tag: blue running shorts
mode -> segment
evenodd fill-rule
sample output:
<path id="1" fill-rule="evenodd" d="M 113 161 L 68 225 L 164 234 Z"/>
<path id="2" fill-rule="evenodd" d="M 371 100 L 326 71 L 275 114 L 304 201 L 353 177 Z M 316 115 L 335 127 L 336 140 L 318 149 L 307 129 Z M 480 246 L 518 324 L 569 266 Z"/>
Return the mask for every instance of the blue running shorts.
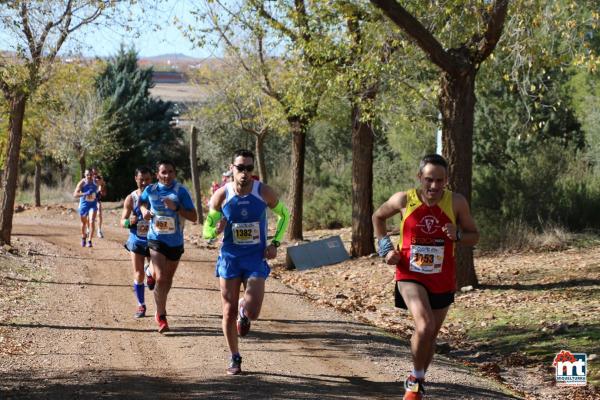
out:
<path id="1" fill-rule="evenodd" d="M 88 215 L 91 210 L 96 211 L 97 211 L 97 205 L 95 204 L 91 205 L 87 205 L 83 204 L 85 205 L 80 205 L 79 210 L 79 212 L 80 216 L 84 216 Z"/>
<path id="2" fill-rule="evenodd" d="M 124 247 L 130 252 L 131 252 L 145 256 L 149 257 L 150 255 L 149 249 L 147 245 L 141 245 L 132 240 L 128 240 L 125 244 Z"/>
<path id="3" fill-rule="evenodd" d="M 270 273 L 270 268 L 265 259 L 251 260 L 244 257 L 226 259 L 220 255 L 217 261 L 215 271 L 215 276 L 225 279 L 241 278 L 243 280 L 253 277 L 257 277 L 266 279 Z"/>

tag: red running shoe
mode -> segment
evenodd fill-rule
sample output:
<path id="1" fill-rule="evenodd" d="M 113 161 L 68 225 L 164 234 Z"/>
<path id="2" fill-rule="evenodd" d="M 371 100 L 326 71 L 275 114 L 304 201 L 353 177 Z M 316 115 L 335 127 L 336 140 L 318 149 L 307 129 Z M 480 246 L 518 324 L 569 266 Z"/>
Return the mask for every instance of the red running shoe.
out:
<path id="1" fill-rule="evenodd" d="M 134 316 L 136 317 L 134 318 L 140 318 L 145 317 L 146 311 L 146 307 L 145 305 L 141 305 L 139 306 L 138 306 L 137 310 Z"/>
<path id="2" fill-rule="evenodd" d="M 151 291 L 154 289 L 156 281 L 152 275 L 152 273 L 149 268 L 149 264 L 145 264 L 144 269 L 146 277 L 146 284 L 149 290 Z"/>
<path id="3" fill-rule="evenodd" d="M 423 385 L 425 379 L 418 379 L 411 374 L 404 383 L 405 392 L 403 400 L 420 400 L 424 399 L 424 393 L 425 391 Z"/>
<path id="4" fill-rule="evenodd" d="M 166 315 L 161 315 L 155 314 L 155 319 L 158 324 L 158 332 L 161 333 L 165 333 L 169 331 L 169 326 L 166 317 Z"/>

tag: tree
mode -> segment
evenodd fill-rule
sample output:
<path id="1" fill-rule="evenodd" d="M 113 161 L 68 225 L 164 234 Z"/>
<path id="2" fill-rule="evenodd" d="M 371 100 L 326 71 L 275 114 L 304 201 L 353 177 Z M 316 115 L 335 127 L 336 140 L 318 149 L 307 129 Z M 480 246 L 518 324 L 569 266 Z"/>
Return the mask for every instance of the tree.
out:
<path id="1" fill-rule="evenodd" d="M 473 7 L 473 17 L 484 27 L 483 31 L 470 32 L 470 36 L 462 32 L 457 32 L 461 42 L 444 45 L 437 39 L 431 31 L 395 0 L 370 0 L 372 4 L 379 8 L 401 29 L 406 32 L 427 55 L 432 62 L 440 68 L 440 85 L 439 106 L 442 117 L 443 153 L 450 165 L 449 185 L 451 189 L 464 195 L 470 203 L 472 189 L 473 129 L 475 98 L 475 78 L 482 62 L 486 60 L 492 52 L 501 36 L 507 13 L 509 0 L 496 0 Z M 471 248 L 459 246 L 457 250 L 457 283 L 459 287 L 477 284 L 477 278 L 475 273 Z M 450 5 L 447 17 L 450 18 L 455 9 Z"/>
<path id="2" fill-rule="evenodd" d="M 0 244 L 10 244 L 18 173 L 19 157 L 23 133 L 23 123 L 27 100 L 50 75 L 53 64 L 61 48 L 69 36 L 78 29 L 95 21 L 111 6 L 112 1 L 80 1 L 68 0 L 49 2 L 14 0 L 0 3 L 0 22 L 5 30 L 11 32 L 17 42 L 15 54 L 3 54 L 0 58 L 0 88 L 8 104 L 9 112 L 9 135 L 0 198 Z"/>
<path id="3" fill-rule="evenodd" d="M 46 133 L 42 138 L 44 146 L 54 159 L 63 163 L 67 163 L 74 159 L 79 163 L 79 174 L 80 178 L 91 160 L 115 159 L 122 149 L 113 132 L 99 129 L 104 107 L 103 102 L 99 97 L 94 86 L 94 80 L 99 72 L 99 65 L 82 61 L 75 61 L 57 65 L 54 76 L 40 89 L 53 99 L 43 103 L 47 105 L 54 103 L 54 110 L 48 117 L 48 123 L 45 129 Z"/>
<path id="4" fill-rule="evenodd" d="M 97 127 L 97 132 L 101 135 L 109 135 L 115 138 L 121 149 L 113 158 L 100 160 L 104 175 L 110 177 L 110 189 L 108 196 L 115 198 L 122 198 L 131 190 L 133 173 L 136 167 L 164 159 L 172 159 L 182 169 L 186 171 L 189 164 L 188 150 L 182 138 L 182 132 L 171 124 L 176 112 L 173 103 L 151 98 L 149 90 L 152 86 L 152 68 L 139 68 L 137 62 L 138 58 L 135 50 L 121 48 L 118 54 L 110 60 L 95 81 L 97 93 L 103 104 L 103 112 Z"/>
<path id="5" fill-rule="evenodd" d="M 544 228 L 550 223 L 563 225 L 570 229 L 582 229 L 598 220 L 584 215 L 595 208 L 593 178 L 585 173 L 593 168 L 595 152 L 588 153 L 585 148 L 593 148 L 593 127 L 586 124 L 587 118 L 594 115 L 594 92 L 579 79 L 592 73 L 595 64 L 581 61 L 591 61 L 596 53 L 593 47 L 594 29 L 593 8 L 584 2 L 576 3 L 561 1 L 512 15 L 507 21 L 504 34 L 493 55 L 482 67 L 478 75 L 477 98 L 475 118 L 473 205 L 479 222 L 487 225 L 485 238 L 495 245 L 511 234 L 501 227 L 517 224 L 537 229 Z"/>
<path id="6" fill-rule="evenodd" d="M 223 63 L 217 68 L 201 71 L 196 80 L 206 82 L 205 88 L 209 93 L 209 100 L 202 105 L 202 111 L 197 115 L 204 119 L 215 119 L 223 126 L 234 127 L 240 131 L 251 135 L 254 139 L 254 149 L 260 180 L 268 184 L 269 174 L 266 165 L 266 155 L 265 142 L 269 135 L 283 132 L 285 121 L 284 117 L 274 99 L 264 94 L 254 80 L 248 79 L 248 75 L 241 71 L 238 63 L 234 61 L 233 65 Z M 212 133 L 218 136 L 223 133 L 219 130 Z"/>
<path id="7" fill-rule="evenodd" d="M 306 139 L 311 122 L 317 115 L 319 100 L 327 87 L 328 74 L 333 74 L 333 69 L 326 67 L 333 66 L 336 59 L 327 57 L 315 50 L 325 47 L 329 44 L 324 33 L 322 21 L 309 18 L 310 9 L 304 0 L 294 1 L 280 1 L 273 5 L 267 0 L 250 0 L 241 9 L 232 10 L 220 1 L 211 2 L 206 10 L 199 12 L 200 19 L 212 25 L 206 31 L 215 32 L 231 54 L 235 54 L 239 63 L 248 75 L 260 83 L 261 90 L 279 104 L 286 119 L 292 136 L 292 144 L 291 177 L 288 196 L 291 200 L 291 218 L 287 236 L 292 240 L 302 240 L 303 186 L 304 178 Z M 243 35 L 252 44 L 253 48 L 245 48 L 239 44 Z M 285 52 L 281 53 L 281 48 L 285 48 Z"/>

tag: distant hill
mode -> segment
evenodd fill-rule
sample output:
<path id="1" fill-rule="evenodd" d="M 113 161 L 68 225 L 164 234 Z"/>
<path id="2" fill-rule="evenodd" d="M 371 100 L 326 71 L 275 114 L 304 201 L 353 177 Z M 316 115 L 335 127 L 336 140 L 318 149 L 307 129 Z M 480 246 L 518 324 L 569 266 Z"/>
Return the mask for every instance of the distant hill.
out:
<path id="1" fill-rule="evenodd" d="M 187 64 L 194 63 L 198 63 L 202 61 L 202 59 L 196 58 L 180 53 L 168 53 L 170 54 L 165 54 L 147 57 L 140 57 L 140 62 L 168 64 L 169 63 L 182 63 Z"/>

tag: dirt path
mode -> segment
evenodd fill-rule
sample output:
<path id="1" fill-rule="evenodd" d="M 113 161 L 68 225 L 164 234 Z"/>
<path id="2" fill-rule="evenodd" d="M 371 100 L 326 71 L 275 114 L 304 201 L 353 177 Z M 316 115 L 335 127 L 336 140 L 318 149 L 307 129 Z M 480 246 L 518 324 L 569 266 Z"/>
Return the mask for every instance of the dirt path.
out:
<path id="1" fill-rule="evenodd" d="M 122 246 L 127 232 L 116 228 L 106 228 L 106 239 L 96 239 L 94 249 L 82 248 L 78 245 L 78 224 L 73 218 L 51 219 L 16 216 L 13 237 L 34 244 L 33 256 L 50 261 L 49 278 L 34 282 L 35 294 L 24 304 L 14 305 L 23 309 L 20 315 L 0 324 L 10 334 L 28 338 L 27 351 L 0 359 L 0 399 L 27 398 L 62 399 L 96 398 L 219 399 L 231 398 L 250 399 L 380 399 L 401 398 L 402 388 L 401 381 L 410 369 L 408 349 L 405 342 L 390 337 L 373 327 L 359 323 L 333 311 L 316 308 L 298 294 L 275 279 L 268 279 L 265 304 L 260 320 L 254 324 L 250 336 L 241 340 L 244 375 L 232 377 L 224 375 L 228 354 L 220 326 L 220 302 L 217 281 L 213 274 L 215 252 L 187 245 L 170 295 L 168 307 L 171 332 L 163 336 L 157 333 L 153 318 L 133 319 L 135 304 L 131 286 L 131 269 L 128 256 Z M 514 399 L 494 382 L 475 376 L 459 364 L 437 355 L 428 376 L 427 399 Z M 155 312 L 152 297 L 146 292 L 149 316 Z"/>

